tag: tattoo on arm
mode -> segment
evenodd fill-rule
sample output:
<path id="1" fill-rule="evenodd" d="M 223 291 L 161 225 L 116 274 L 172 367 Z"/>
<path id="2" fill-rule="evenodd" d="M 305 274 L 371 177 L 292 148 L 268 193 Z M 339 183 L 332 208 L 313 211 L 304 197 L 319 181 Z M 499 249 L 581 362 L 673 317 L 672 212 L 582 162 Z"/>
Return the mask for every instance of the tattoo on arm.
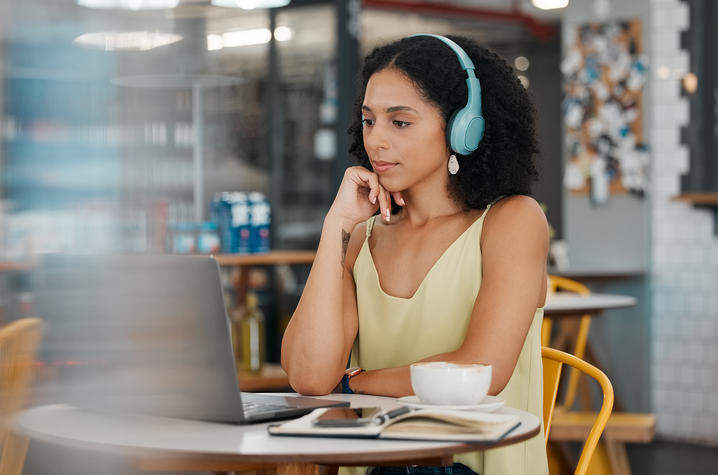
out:
<path id="1" fill-rule="evenodd" d="M 342 251 L 341 262 L 342 276 L 342 280 L 344 277 L 344 266 L 350 238 L 351 234 L 348 232 L 342 229 Z"/>

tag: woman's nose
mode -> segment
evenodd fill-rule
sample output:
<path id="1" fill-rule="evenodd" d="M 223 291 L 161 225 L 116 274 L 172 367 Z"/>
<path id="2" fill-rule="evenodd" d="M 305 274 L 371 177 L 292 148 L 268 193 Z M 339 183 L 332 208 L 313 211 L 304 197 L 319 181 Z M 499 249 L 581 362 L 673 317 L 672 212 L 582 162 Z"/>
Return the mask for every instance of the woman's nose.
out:
<path id="1" fill-rule="evenodd" d="M 364 129 L 364 142 L 365 148 L 368 152 L 388 148 L 389 144 L 388 138 L 385 129 L 377 122 L 372 126 Z"/>

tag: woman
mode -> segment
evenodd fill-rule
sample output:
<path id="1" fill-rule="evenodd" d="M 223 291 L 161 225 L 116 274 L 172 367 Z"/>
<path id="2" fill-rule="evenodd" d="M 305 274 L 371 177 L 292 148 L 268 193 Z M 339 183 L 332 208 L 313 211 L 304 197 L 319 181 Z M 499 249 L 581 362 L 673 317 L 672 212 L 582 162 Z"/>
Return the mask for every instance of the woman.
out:
<path id="1" fill-rule="evenodd" d="M 489 394 L 501 396 L 508 405 L 529 411 L 541 417 L 541 374 L 540 329 L 546 292 L 547 222 L 539 205 L 528 194 L 536 173 L 533 160 L 538 151 L 534 134 L 533 107 L 523 87 L 503 59 L 466 38 L 416 35 L 376 49 L 366 58 L 356 108 L 356 121 L 350 129 L 354 141 L 350 149 L 362 166 L 348 168 L 324 223 L 316 257 L 302 296 L 282 341 L 282 364 L 295 391 L 306 394 L 327 394 L 341 381 L 344 391 L 398 397 L 412 394 L 408 365 L 417 361 L 469 361 L 492 365 L 493 376 Z M 490 451 L 456 456 L 455 473 L 547 473 L 544 441 L 540 435 L 524 443 Z M 360 369 L 344 375 L 349 357 Z"/>

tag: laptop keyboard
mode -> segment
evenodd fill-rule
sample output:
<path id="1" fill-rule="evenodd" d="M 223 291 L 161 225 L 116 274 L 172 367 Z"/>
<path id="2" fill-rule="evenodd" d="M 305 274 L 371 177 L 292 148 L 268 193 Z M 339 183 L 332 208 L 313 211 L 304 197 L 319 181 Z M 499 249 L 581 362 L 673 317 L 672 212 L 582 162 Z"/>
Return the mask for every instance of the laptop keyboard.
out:
<path id="1" fill-rule="evenodd" d="M 242 408 L 245 415 L 249 415 L 254 414 L 270 412 L 287 409 L 287 405 L 279 405 L 267 403 L 247 402 L 242 402 Z"/>

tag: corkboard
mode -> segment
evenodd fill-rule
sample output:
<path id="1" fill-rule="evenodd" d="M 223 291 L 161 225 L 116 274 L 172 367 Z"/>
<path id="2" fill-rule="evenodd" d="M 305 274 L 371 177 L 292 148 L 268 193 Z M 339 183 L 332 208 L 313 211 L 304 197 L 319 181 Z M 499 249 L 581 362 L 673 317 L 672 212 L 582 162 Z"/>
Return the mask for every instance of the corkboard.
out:
<path id="1" fill-rule="evenodd" d="M 642 197 L 647 185 L 648 154 L 643 132 L 643 92 L 648 72 L 647 58 L 644 54 L 641 20 L 585 24 L 578 26 L 569 36 L 561 66 L 564 82 L 563 118 L 566 132 L 565 143 L 568 159 L 564 184 L 573 194 L 591 197 L 594 202 L 603 203 L 612 195 L 631 193 Z"/>

